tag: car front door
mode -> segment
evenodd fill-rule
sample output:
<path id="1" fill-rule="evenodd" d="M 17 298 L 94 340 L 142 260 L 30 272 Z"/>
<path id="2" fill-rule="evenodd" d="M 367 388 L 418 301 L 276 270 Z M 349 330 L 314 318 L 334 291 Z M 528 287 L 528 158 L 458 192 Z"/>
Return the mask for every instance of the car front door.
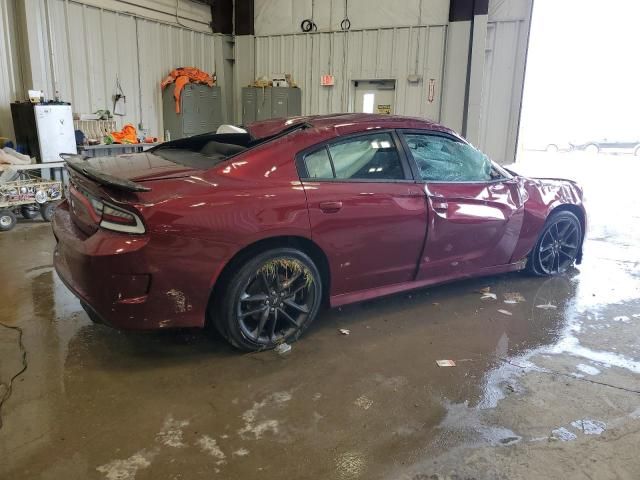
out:
<path id="1" fill-rule="evenodd" d="M 335 296 L 410 281 L 414 279 L 426 236 L 427 218 L 427 206 L 422 186 L 414 182 L 402 149 L 398 148 L 399 139 L 391 130 L 352 136 L 307 150 L 298 156 L 298 167 L 307 198 L 313 240 L 327 253 L 331 272 L 331 295 Z"/>
<path id="2" fill-rule="evenodd" d="M 470 145 L 452 136 L 435 132 L 413 131 L 404 131 L 400 134 L 405 149 L 412 160 L 416 178 L 420 178 L 427 198 L 429 213 L 428 233 L 417 279 L 422 280 L 464 276 L 480 272 L 485 268 L 509 263 L 520 233 L 524 217 L 523 193 L 518 183 L 509 174 L 493 164 L 486 156 Z"/>

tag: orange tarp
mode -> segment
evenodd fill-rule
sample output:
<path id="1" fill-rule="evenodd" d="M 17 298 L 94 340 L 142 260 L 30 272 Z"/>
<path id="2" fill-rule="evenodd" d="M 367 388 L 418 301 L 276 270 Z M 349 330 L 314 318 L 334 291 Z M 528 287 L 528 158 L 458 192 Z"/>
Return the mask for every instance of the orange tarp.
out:
<path id="1" fill-rule="evenodd" d="M 109 136 L 114 143 L 127 144 L 131 144 L 138 143 L 137 135 L 137 131 L 135 127 L 131 124 L 126 124 L 121 131 L 110 132 Z"/>
<path id="2" fill-rule="evenodd" d="M 214 80 L 212 76 L 205 72 L 195 67 L 183 67 L 172 70 L 169 74 L 161 83 L 161 88 L 164 89 L 168 85 L 175 82 L 174 97 L 176 104 L 176 113 L 180 113 L 180 100 L 181 92 L 185 85 L 189 83 L 196 83 L 205 84 L 210 87 L 214 87 Z"/>

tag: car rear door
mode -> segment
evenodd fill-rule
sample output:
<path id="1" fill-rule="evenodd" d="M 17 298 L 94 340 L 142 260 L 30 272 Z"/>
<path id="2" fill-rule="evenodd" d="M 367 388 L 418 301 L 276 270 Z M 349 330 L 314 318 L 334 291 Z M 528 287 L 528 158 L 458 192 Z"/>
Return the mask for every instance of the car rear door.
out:
<path id="1" fill-rule="evenodd" d="M 417 280 L 456 277 L 479 272 L 486 268 L 509 263 L 519 237 L 524 217 L 523 193 L 516 180 L 493 164 L 484 154 L 457 138 L 437 132 L 413 131 L 403 131 L 400 135 L 417 177 L 421 179 L 429 210 L 429 221 L 428 232 Z"/>
<path id="2" fill-rule="evenodd" d="M 421 186 L 413 181 L 403 150 L 398 148 L 399 140 L 394 131 L 377 131 L 372 133 L 354 135 L 308 149 L 298 156 L 298 168 L 307 198 L 312 238 L 327 253 L 331 270 L 331 292 L 332 296 L 414 280 L 424 243 L 427 224 L 427 211 L 426 200 Z"/>

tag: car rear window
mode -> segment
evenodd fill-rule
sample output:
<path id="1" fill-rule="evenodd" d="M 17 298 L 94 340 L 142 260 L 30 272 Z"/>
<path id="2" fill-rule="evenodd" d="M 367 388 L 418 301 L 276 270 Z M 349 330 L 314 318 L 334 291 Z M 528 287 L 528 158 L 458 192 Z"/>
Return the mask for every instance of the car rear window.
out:
<path id="1" fill-rule="evenodd" d="M 231 134 L 208 134 L 180 139 L 164 143 L 151 150 L 152 153 L 172 162 L 195 169 L 207 169 L 221 162 L 250 148 L 254 142 L 248 134 L 243 133 Z"/>

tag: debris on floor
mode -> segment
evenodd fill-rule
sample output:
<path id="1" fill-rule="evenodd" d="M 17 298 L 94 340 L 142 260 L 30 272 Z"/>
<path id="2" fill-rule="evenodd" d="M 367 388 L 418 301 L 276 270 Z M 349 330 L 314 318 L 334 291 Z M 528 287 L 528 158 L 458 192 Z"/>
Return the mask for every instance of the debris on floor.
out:
<path id="1" fill-rule="evenodd" d="M 556 429 L 552 430 L 550 440 L 571 441 L 576 439 L 577 437 L 576 435 L 565 428 L 561 427 Z"/>
<path id="2" fill-rule="evenodd" d="M 550 303 L 548 303 L 546 304 L 536 305 L 536 308 L 544 309 L 545 310 L 555 309 L 558 307 Z"/>
<path id="3" fill-rule="evenodd" d="M 453 360 L 448 360 L 444 359 L 446 360 L 436 360 L 436 364 L 440 367 L 455 367 L 456 365 L 455 361 Z"/>
<path id="4" fill-rule="evenodd" d="M 483 300 L 490 299 L 497 300 L 497 296 L 495 293 L 491 293 L 490 291 L 490 287 L 485 287 L 475 291 L 476 293 L 480 293 L 482 294 L 480 298 Z"/>
<path id="5" fill-rule="evenodd" d="M 512 313 L 509 311 L 503 309 L 500 309 L 496 310 L 500 313 L 501 313 L 508 316 L 512 316 Z"/>
<path id="6" fill-rule="evenodd" d="M 355 405 L 363 409 L 363 410 L 367 410 L 373 405 L 373 401 L 367 397 L 363 395 L 359 397 L 354 401 L 354 405 Z"/>
<path id="7" fill-rule="evenodd" d="M 349 329 L 340 328 L 339 331 L 342 335 L 349 335 L 351 333 Z"/>
<path id="8" fill-rule="evenodd" d="M 606 425 L 604 422 L 595 420 L 584 419 L 571 422 L 571 425 L 575 428 L 581 430 L 584 434 L 589 435 L 599 435 L 603 433 L 606 429 Z"/>
<path id="9" fill-rule="evenodd" d="M 274 350 L 278 355 L 283 356 L 284 356 L 290 353 L 292 349 L 291 345 L 285 342 L 278 345 L 274 348 Z"/>
<path id="10" fill-rule="evenodd" d="M 522 295 L 520 292 L 509 292 L 503 294 L 504 298 L 504 303 L 511 304 L 515 304 L 523 302 L 527 301 L 526 300 Z"/>

